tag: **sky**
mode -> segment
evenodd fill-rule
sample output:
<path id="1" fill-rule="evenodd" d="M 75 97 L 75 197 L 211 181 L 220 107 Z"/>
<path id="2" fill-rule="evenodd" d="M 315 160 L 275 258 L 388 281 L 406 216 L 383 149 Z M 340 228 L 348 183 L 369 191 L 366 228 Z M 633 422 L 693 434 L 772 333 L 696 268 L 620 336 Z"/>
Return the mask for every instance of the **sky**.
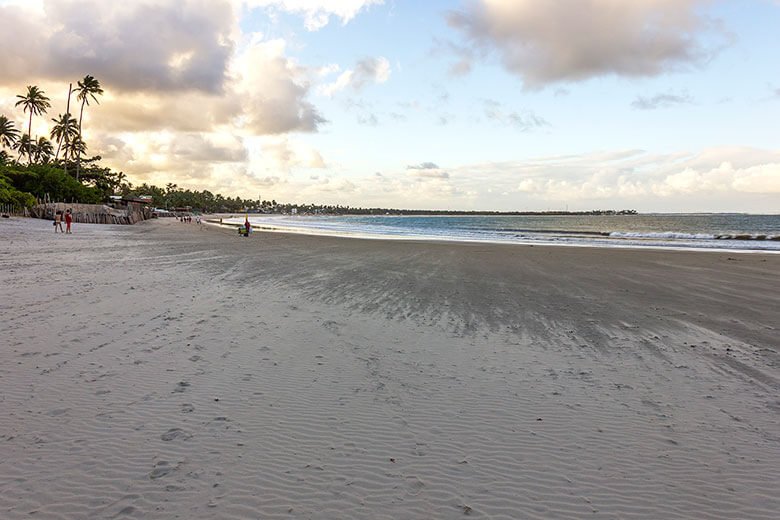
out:
<path id="1" fill-rule="evenodd" d="M 89 155 L 100 154 L 105 165 L 124 172 L 133 183 L 149 182 L 282 202 L 421 209 L 495 210 L 634 209 L 643 212 L 725 212 L 780 213 L 780 66 L 780 0 L 193 0 L 0 0 L 0 112 L 26 131 L 28 116 L 13 104 L 28 85 L 38 85 L 53 101 L 47 115 L 33 119 L 33 137 L 49 135 L 52 118 L 66 111 L 67 86 L 90 74 L 99 80 L 106 94 L 85 109 L 83 129 Z"/>

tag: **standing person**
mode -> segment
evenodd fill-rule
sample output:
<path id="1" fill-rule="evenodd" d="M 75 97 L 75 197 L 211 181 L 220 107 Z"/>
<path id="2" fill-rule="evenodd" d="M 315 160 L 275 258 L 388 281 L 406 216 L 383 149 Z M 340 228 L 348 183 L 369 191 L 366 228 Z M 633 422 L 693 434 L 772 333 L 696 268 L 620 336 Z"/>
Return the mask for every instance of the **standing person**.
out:
<path id="1" fill-rule="evenodd" d="M 244 225 L 246 232 L 245 237 L 248 237 L 251 231 L 251 225 L 247 215 Z"/>
<path id="2" fill-rule="evenodd" d="M 71 227 L 73 219 L 71 211 L 71 209 L 67 209 L 67 210 L 64 217 L 65 219 L 66 227 L 66 231 L 64 231 L 68 234 L 72 234 Z"/>
<path id="3" fill-rule="evenodd" d="M 57 233 L 59 228 L 59 231 L 64 233 L 64 231 L 62 225 L 62 212 L 61 210 L 57 210 L 55 214 L 54 221 L 54 227 L 55 233 Z"/>

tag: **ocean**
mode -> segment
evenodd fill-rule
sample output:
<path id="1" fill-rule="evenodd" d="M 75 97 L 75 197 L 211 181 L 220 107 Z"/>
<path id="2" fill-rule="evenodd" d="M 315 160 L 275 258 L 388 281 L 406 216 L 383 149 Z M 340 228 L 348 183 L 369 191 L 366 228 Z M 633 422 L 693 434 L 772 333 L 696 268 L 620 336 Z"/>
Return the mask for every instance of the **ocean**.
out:
<path id="1" fill-rule="evenodd" d="M 249 218 L 255 228 L 309 234 L 373 238 L 461 241 L 477 242 L 611 247 L 689 249 L 780 252 L 780 215 L 714 214 L 570 215 L 494 216 L 312 216 L 254 215 Z M 224 222 L 236 224 L 244 223 L 244 216 L 237 216 Z"/>

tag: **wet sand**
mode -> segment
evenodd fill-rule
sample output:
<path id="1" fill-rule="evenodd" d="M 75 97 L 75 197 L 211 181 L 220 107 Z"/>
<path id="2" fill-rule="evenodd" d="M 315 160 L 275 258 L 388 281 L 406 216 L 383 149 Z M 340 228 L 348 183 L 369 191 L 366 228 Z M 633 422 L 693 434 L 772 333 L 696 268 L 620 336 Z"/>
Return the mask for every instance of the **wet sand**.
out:
<path id="1" fill-rule="evenodd" d="M 76 225 L 71 236 L 54 235 L 49 221 L 14 219 L 0 221 L 0 518 L 335 518 L 758 518 L 777 518 L 780 483 L 780 255 L 376 241 L 258 233 L 245 240 L 226 229 L 162 220 L 130 226 Z"/>

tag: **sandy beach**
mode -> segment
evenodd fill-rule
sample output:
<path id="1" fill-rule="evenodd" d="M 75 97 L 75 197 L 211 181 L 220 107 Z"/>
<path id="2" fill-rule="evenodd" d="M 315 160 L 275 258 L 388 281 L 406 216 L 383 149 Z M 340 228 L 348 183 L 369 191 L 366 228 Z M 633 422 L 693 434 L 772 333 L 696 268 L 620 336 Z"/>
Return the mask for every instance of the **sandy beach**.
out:
<path id="1" fill-rule="evenodd" d="M 780 502 L 780 255 L 380 241 L 258 233 L 245 240 L 227 229 L 161 220 L 129 226 L 76 225 L 73 236 L 54 235 L 50 221 L 11 218 L 0 225 L 0 518 L 276 519 L 581 518 L 777 519 Z"/>

